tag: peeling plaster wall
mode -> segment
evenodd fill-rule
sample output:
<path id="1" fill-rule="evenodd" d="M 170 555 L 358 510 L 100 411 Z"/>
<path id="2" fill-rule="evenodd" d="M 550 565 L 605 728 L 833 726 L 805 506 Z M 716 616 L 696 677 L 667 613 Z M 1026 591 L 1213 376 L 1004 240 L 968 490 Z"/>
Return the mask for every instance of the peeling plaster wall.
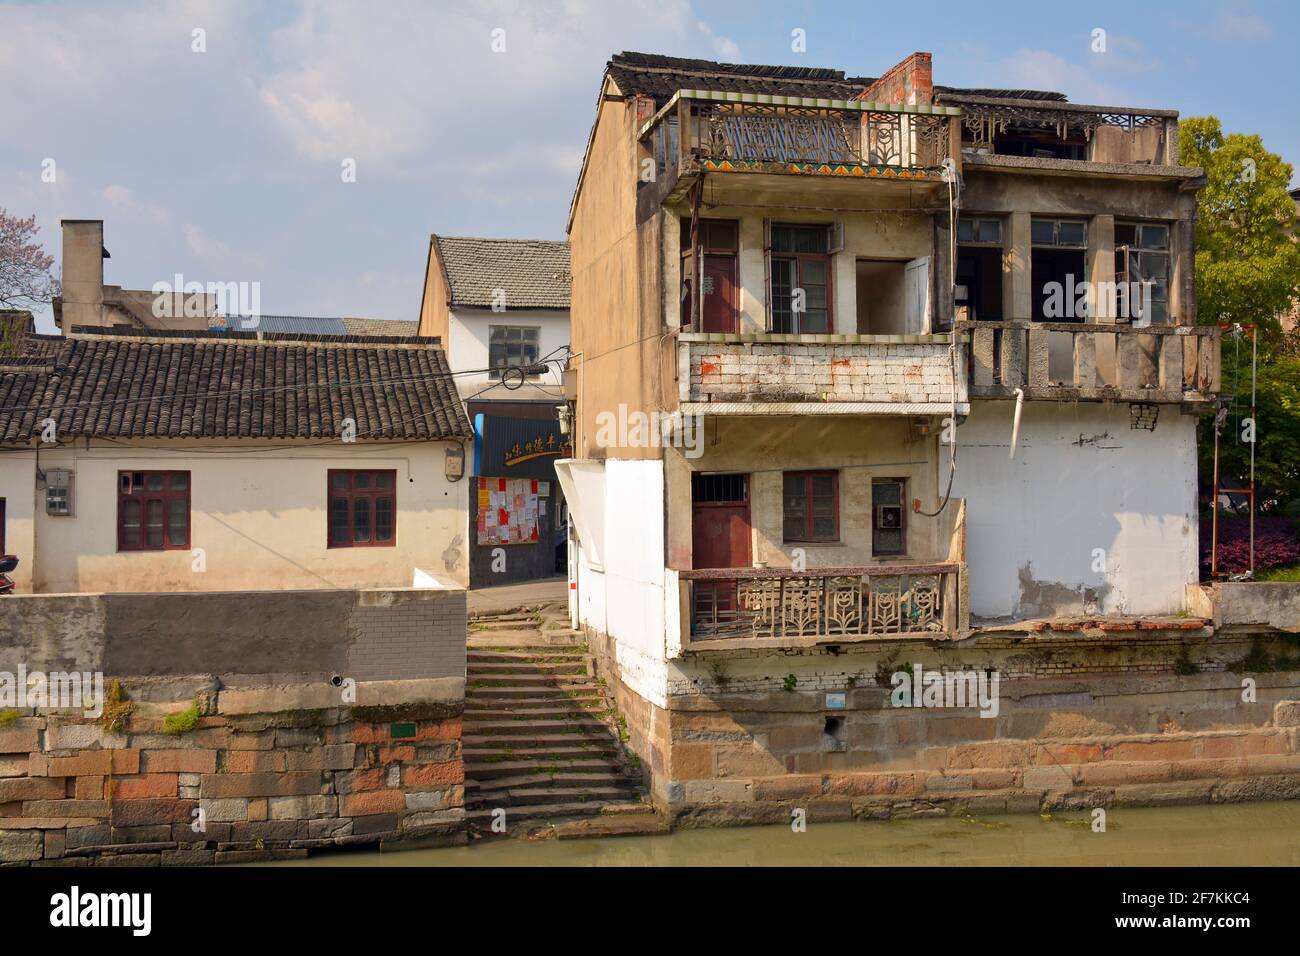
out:
<path id="1" fill-rule="evenodd" d="M 1172 406 L 1161 406 L 1155 431 L 1131 430 L 1129 405 L 1064 405 L 1025 403 L 1015 460 L 1008 459 L 1014 408 L 1013 402 L 978 402 L 957 432 L 958 470 L 953 493 L 968 499 L 967 540 L 972 614 L 978 618 L 1028 618 L 1081 613 L 1126 614 L 1174 613 L 1186 608 L 1186 587 L 1197 581 L 1197 482 L 1195 419 Z M 1105 550 L 1105 572 L 1093 571 L 1097 548 Z M 945 450 L 941 474 L 948 469 Z"/>

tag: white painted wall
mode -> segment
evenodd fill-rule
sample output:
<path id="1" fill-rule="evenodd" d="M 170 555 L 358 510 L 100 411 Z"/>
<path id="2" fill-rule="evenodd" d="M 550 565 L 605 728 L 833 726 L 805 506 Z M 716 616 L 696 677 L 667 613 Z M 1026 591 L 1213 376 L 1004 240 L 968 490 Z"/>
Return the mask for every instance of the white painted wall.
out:
<path id="1" fill-rule="evenodd" d="M 20 554 L 37 592 L 409 587 L 417 568 L 463 585 L 467 584 L 467 478 L 453 483 L 445 478 L 445 442 L 285 447 L 283 443 L 206 441 L 151 443 L 151 447 L 128 448 L 118 445 L 71 446 L 40 452 L 41 468 L 71 468 L 75 477 L 74 516 L 47 516 L 42 506 L 35 519 L 36 554 Z M 193 548 L 204 548 L 206 571 L 195 572 L 191 551 L 117 552 L 117 478 L 119 470 L 188 470 L 191 474 L 191 537 Z M 397 533 L 394 547 L 327 548 L 327 473 L 330 468 L 390 468 L 397 471 Z M 11 465 L 5 456 L 4 488 L 20 486 L 30 504 L 34 477 L 10 479 Z"/>
<path id="2" fill-rule="evenodd" d="M 34 451 L 8 450 L 0 454 L 0 496 L 5 502 L 4 552 L 19 556 L 19 567 L 8 575 L 15 583 L 17 593 L 31 593 L 31 585 L 34 523 L 33 519 L 36 455 Z"/>
<path id="3" fill-rule="evenodd" d="M 568 344 L 570 329 L 568 312 L 558 312 L 511 310 L 499 313 L 484 309 L 457 309 L 449 314 L 448 342 L 446 348 L 448 360 L 453 373 L 487 368 L 489 353 L 489 326 L 496 325 L 535 327 L 539 329 L 539 357 L 543 357 Z M 488 386 L 490 382 L 486 371 L 473 374 L 457 374 L 455 381 L 463 398 Z M 548 374 L 532 381 L 555 390 L 562 386 L 561 366 L 553 364 Z M 503 388 L 495 388 L 483 394 L 482 398 L 516 399 L 522 397 Z"/>
<path id="4" fill-rule="evenodd" d="M 666 706 L 665 617 L 666 599 L 663 530 L 664 480 L 661 460 L 634 461 L 609 460 L 605 465 L 605 492 L 603 505 L 605 516 L 603 563 L 599 569 L 593 567 L 584 551 L 580 551 L 578 563 L 579 621 L 612 637 L 622 680 L 635 692 L 660 707 Z"/>
<path id="5" fill-rule="evenodd" d="M 1046 585 L 1058 584 L 1077 592 L 1081 613 L 1084 589 L 1098 589 L 1100 614 L 1171 614 L 1186 608 L 1186 586 L 1198 580 L 1197 466 L 1195 420 L 1174 406 L 1162 406 L 1155 432 L 1131 429 L 1128 405 L 1025 403 L 1015 460 L 1008 459 L 1014 402 L 977 402 L 957 434 L 958 471 L 953 494 L 967 498 L 967 541 L 972 613 L 982 618 L 1047 616 L 1051 609 L 1033 606 L 1033 587 L 1024 593 L 1022 574 Z M 1094 548 L 1105 550 L 1105 573 L 1093 572 Z M 943 450 L 940 475 L 946 477 L 949 455 Z"/>

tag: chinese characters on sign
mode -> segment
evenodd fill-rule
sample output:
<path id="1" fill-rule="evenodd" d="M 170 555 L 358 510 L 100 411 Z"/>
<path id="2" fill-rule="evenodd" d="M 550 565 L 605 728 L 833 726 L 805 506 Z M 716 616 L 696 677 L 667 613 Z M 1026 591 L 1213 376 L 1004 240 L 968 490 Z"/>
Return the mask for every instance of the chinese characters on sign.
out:
<path id="1" fill-rule="evenodd" d="M 559 456 L 562 452 L 562 446 L 557 440 L 553 433 L 548 436 L 526 441 L 522 446 L 517 441 L 505 454 L 504 462 L 506 466 L 512 466 L 522 462 L 546 456 Z"/>

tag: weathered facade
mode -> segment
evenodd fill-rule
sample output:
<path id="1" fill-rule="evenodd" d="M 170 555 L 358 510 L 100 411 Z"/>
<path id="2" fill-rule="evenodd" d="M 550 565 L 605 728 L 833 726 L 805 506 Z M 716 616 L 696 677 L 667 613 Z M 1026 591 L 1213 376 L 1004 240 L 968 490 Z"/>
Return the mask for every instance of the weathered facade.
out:
<path id="1" fill-rule="evenodd" d="M 1274 628 L 1219 646 L 1197 588 L 1196 414 L 1210 407 L 1218 391 L 1218 330 L 1195 325 L 1193 224 L 1202 170 L 1179 165 L 1175 112 L 1069 104 L 1061 94 L 934 87 L 929 54 L 914 54 L 877 80 L 832 71 L 727 65 L 626 53 L 610 60 L 571 212 L 574 459 L 557 465 L 572 514 L 571 615 L 591 636 L 661 802 L 678 816 L 768 818 L 788 801 L 831 799 L 839 812 L 874 815 L 955 795 L 1000 808 L 1087 799 L 1141 799 L 1141 784 L 1207 778 L 1183 790 L 1205 796 L 1221 777 L 1281 775 L 1260 792 L 1293 790 L 1298 767 L 1289 677 L 1264 680 L 1253 708 L 1233 705 L 1234 670 L 1252 640 L 1276 641 Z M 892 708 L 890 691 L 912 668 L 1001 676 L 1002 714 Z"/>

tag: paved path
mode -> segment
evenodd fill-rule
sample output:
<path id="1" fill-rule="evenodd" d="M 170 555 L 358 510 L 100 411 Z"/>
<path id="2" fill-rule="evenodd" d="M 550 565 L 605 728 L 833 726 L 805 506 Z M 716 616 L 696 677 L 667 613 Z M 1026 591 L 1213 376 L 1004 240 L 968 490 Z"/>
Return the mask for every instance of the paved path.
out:
<path id="1" fill-rule="evenodd" d="M 468 590 L 467 609 L 470 616 L 500 613 L 526 607 L 534 607 L 555 602 L 567 602 L 567 580 L 561 576 L 528 582 Z"/>

